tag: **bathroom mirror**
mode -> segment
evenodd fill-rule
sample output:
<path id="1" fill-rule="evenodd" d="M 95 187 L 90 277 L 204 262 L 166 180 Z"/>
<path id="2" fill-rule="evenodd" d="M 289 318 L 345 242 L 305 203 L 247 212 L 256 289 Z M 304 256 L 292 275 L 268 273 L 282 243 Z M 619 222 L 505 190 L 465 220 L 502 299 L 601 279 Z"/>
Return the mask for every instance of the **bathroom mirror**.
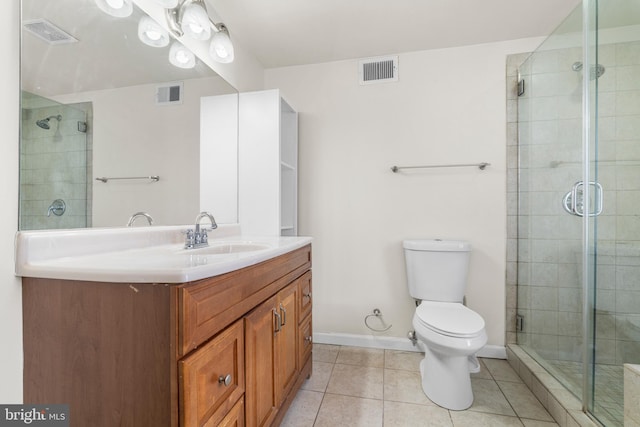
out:
<path id="1" fill-rule="evenodd" d="M 131 16 L 124 18 L 111 17 L 97 7 L 95 0 L 22 0 L 21 73 L 20 230 L 117 226 L 125 226 L 130 216 L 139 211 L 149 212 L 156 225 L 190 224 L 200 210 L 209 209 L 215 211 L 215 207 L 200 206 L 200 103 L 202 97 L 221 96 L 236 96 L 238 91 L 198 59 L 193 69 L 182 69 L 171 65 L 168 59 L 170 46 L 155 49 L 141 42 L 137 35 L 139 19 L 145 14 L 135 6 Z M 212 184 L 236 187 L 237 176 L 229 176 L 229 181 Z M 227 131 L 224 137 L 237 139 L 237 125 L 231 135 Z M 220 222 L 235 222 L 238 218 L 225 218 Z M 147 224 L 142 217 L 135 225 Z"/>

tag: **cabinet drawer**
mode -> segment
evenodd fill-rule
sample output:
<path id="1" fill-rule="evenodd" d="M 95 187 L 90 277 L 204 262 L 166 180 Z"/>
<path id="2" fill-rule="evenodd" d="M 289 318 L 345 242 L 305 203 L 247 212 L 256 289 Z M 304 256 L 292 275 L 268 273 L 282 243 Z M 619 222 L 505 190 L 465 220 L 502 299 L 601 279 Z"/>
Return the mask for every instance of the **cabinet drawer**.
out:
<path id="1" fill-rule="evenodd" d="M 244 427 L 245 425 L 244 413 L 245 409 L 244 402 L 244 397 L 242 397 L 226 415 L 220 422 L 215 421 L 213 417 L 206 423 L 204 427 Z"/>
<path id="2" fill-rule="evenodd" d="M 242 320 L 230 326 L 201 348 L 189 356 L 179 362 L 180 386 L 180 399 L 181 427 L 199 427 L 205 425 L 217 425 L 244 393 L 244 337 Z"/>
<path id="3" fill-rule="evenodd" d="M 299 356 L 298 363 L 300 367 L 303 367 L 306 361 L 311 354 L 313 344 L 312 329 L 312 316 L 307 316 L 300 324 L 298 334 L 298 354 Z"/>
<path id="4" fill-rule="evenodd" d="M 299 302 L 298 311 L 299 315 L 298 319 L 302 320 L 311 312 L 312 306 L 312 288 L 311 271 L 307 271 L 303 276 L 298 279 L 299 297 Z"/>

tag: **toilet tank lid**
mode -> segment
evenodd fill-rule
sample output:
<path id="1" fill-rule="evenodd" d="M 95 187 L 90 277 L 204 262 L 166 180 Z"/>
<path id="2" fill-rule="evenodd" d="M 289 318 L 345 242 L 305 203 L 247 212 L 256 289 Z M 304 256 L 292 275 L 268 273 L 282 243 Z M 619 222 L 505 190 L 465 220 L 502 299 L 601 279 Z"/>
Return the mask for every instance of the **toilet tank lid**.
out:
<path id="1" fill-rule="evenodd" d="M 471 246 L 467 241 L 434 239 L 417 239 L 415 240 L 403 240 L 403 246 L 405 249 L 421 251 L 460 251 L 462 252 L 471 251 Z"/>

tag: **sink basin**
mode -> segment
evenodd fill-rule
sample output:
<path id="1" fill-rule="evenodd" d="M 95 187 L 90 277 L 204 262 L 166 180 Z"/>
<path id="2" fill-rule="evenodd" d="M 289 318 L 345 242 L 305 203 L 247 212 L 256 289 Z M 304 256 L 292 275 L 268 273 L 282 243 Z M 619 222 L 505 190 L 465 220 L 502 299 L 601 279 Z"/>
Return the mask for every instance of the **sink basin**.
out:
<path id="1" fill-rule="evenodd" d="M 210 243 L 210 246 L 198 249 L 185 250 L 186 253 L 197 255 L 205 255 L 230 254 L 246 252 L 250 252 L 269 249 L 269 245 L 251 242 L 227 242 L 223 243 Z"/>

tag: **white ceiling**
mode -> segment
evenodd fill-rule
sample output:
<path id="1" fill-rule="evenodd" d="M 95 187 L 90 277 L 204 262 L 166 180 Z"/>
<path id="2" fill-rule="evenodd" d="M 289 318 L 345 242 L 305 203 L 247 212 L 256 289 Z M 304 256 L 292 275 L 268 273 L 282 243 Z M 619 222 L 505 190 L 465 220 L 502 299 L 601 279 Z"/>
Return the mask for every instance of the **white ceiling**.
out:
<path id="1" fill-rule="evenodd" d="M 342 60 L 414 51 L 443 48 L 549 35 L 581 1 L 577 0 L 327 0 L 207 0 L 230 30 L 232 38 L 255 54 L 259 61 L 267 68 Z"/>

